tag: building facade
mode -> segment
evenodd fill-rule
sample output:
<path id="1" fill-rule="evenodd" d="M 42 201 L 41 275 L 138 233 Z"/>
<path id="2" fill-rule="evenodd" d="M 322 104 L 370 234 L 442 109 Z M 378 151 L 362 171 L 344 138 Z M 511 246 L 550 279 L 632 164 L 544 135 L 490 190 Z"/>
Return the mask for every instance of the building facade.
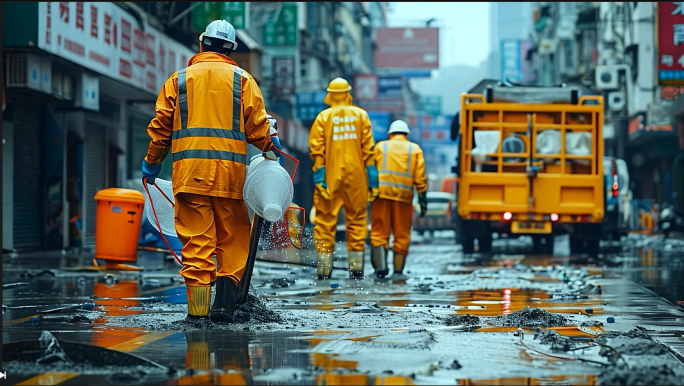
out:
<path id="1" fill-rule="evenodd" d="M 678 185 L 677 166 L 684 147 L 678 143 L 678 112 L 673 101 L 680 93 L 684 84 L 684 38 L 678 40 L 676 25 L 684 22 L 684 8 L 677 2 L 572 2 L 561 3 L 539 2 L 534 5 L 534 46 L 528 53 L 526 58 L 534 70 L 539 85 L 549 86 L 564 83 L 581 87 L 585 92 L 604 96 L 605 109 L 604 134 L 605 154 L 624 159 L 628 165 L 635 198 L 674 203 L 683 193 Z"/>

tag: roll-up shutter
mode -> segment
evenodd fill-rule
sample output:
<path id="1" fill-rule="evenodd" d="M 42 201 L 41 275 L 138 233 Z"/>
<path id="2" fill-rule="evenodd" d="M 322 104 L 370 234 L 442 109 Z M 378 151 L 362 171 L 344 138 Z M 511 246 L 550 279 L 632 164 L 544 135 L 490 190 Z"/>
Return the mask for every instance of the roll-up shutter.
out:
<path id="1" fill-rule="evenodd" d="M 106 128 L 102 126 L 87 121 L 86 128 L 84 148 L 85 158 L 84 166 L 85 182 L 85 193 L 83 198 L 85 202 L 85 231 L 83 244 L 85 248 L 94 248 L 95 244 L 95 234 L 97 202 L 93 199 L 97 192 L 105 188 L 106 160 Z"/>
<path id="2" fill-rule="evenodd" d="M 39 248 L 42 246 L 42 227 L 43 223 L 42 210 L 42 149 L 41 122 L 42 108 L 27 100 L 23 100 L 13 103 L 15 157 L 14 162 L 14 234 L 13 241 L 16 250 Z"/>

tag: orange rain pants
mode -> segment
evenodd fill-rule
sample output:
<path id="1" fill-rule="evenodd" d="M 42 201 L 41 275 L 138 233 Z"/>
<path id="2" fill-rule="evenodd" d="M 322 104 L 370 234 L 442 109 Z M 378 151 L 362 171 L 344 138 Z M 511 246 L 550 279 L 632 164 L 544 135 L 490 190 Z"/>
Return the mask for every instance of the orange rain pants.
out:
<path id="1" fill-rule="evenodd" d="M 412 221 L 414 210 L 413 206 L 409 203 L 400 201 L 381 198 L 377 198 L 371 205 L 371 246 L 383 246 L 389 250 L 389 245 L 390 231 L 394 236 L 394 240 L 392 250 L 397 254 L 408 255 L 411 233 Z"/>
<path id="2" fill-rule="evenodd" d="M 316 249 L 318 253 L 332 253 L 334 249 L 339 211 L 344 206 L 346 234 L 346 242 L 348 251 L 363 251 L 367 234 L 367 182 L 351 179 L 347 179 L 339 184 L 345 188 L 334 192 L 329 200 L 322 197 L 318 190 L 314 190 L 314 207 L 316 208 L 314 234 L 316 242 Z"/>
<path id="3" fill-rule="evenodd" d="M 218 272 L 218 276 L 229 276 L 237 285 L 243 275 L 248 254 L 251 226 L 246 206 L 243 200 L 184 193 L 178 193 L 175 197 L 175 221 L 178 238 L 183 243 L 182 254 L 183 267 L 180 272 L 184 278 L 186 285 L 199 287 L 208 286 L 215 280 Z M 212 257 L 216 255 L 216 266 Z"/>

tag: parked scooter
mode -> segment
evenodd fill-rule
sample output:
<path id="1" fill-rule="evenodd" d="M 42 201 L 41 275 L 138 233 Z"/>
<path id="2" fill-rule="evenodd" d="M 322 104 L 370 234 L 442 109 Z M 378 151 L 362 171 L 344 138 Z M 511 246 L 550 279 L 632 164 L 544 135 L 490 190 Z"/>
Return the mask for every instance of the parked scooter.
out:
<path id="1" fill-rule="evenodd" d="M 679 232 L 684 234 L 684 215 L 679 211 L 671 204 L 664 203 L 663 208 L 660 213 L 658 225 L 659 225 L 659 229 L 663 232 L 666 237 L 669 237 L 671 232 Z"/>

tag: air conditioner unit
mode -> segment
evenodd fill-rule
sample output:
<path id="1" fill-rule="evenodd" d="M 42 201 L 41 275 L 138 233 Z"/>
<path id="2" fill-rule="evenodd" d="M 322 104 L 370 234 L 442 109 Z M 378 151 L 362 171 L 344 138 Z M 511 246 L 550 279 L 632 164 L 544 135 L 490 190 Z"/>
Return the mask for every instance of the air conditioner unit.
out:
<path id="1" fill-rule="evenodd" d="M 8 53 L 6 73 L 6 88 L 27 88 L 48 93 L 52 93 L 52 63 L 50 57 L 24 52 Z"/>
<path id="2" fill-rule="evenodd" d="M 74 106 L 88 110 L 99 111 L 99 77 L 95 75 L 91 75 L 87 73 L 82 73 L 81 76 L 76 79 L 75 97 Z"/>
<path id="3" fill-rule="evenodd" d="M 623 110 L 626 105 L 626 98 L 624 92 L 618 91 L 608 93 L 608 106 L 611 111 L 616 112 Z"/>
<path id="4" fill-rule="evenodd" d="M 608 90 L 615 90 L 619 88 L 619 76 L 618 69 L 614 67 L 608 66 L 597 66 L 595 70 L 595 76 L 596 86 L 597 90 L 601 91 Z"/>

